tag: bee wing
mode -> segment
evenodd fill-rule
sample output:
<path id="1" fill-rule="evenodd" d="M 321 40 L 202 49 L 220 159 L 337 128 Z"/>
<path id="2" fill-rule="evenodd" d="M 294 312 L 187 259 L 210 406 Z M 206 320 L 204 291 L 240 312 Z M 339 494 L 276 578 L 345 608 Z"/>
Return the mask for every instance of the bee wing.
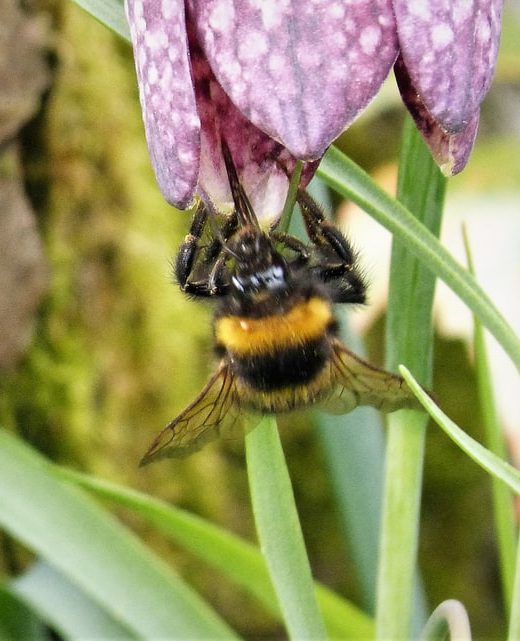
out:
<path id="1" fill-rule="evenodd" d="M 213 440 L 223 432 L 230 435 L 240 422 L 239 418 L 240 412 L 236 400 L 234 378 L 227 363 L 223 361 L 207 383 L 197 398 L 159 433 L 140 462 L 140 467 L 160 459 L 173 457 L 182 458 L 198 450 L 209 441 Z"/>
<path id="2" fill-rule="evenodd" d="M 340 414 L 349 412 L 360 405 L 370 405 L 383 412 L 392 412 L 403 408 L 422 409 L 420 404 L 402 377 L 371 365 L 347 349 L 339 340 L 335 340 L 332 345 L 333 351 L 331 365 L 332 369 L 333 391 L 330 397 L 324 401 L 324 409 L 332 413 Z"/>

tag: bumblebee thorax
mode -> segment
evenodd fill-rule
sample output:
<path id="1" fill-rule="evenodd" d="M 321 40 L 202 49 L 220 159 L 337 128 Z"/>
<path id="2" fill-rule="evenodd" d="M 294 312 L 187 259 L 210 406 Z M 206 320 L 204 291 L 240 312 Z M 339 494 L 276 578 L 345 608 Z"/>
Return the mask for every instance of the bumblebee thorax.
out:
<path id="1" fill-rule="evenodd" d="M 230 276 L 232 294 L 245 298 L 261 300 L 269 296 L 271 292 L 279 291 L 288 287 L 290 276 L 286 261 L 276 250 L 268 236 L 258 229 L 251 227 L 246 227 L 233 240 L 229 248 L 235 260 Z"/>

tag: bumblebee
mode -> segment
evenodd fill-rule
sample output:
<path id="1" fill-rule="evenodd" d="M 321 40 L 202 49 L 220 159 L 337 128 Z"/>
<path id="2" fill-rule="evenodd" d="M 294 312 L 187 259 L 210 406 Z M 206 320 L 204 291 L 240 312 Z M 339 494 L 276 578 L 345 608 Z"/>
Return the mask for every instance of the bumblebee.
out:
<path id="1" fill-rule="evenodd" d="M 285 412 L 317 404 L 334 413 L 347 413 L 359 405 L 371 405 L 386 413 L 402 408 L 419 408 L 419 404 L 401 377 L 375 367 L 349 351 L 338 337 L 338 323 L 332 306 L 336 303 L 363 304 L 366 294 L 366 284 L 357 264 L 356 254 L 346 237 L 328 220 L 306 192 L 299 190 L 298 199 L 310 244 L 275 229 L 263 231 L 241 185 L 229 150 L 223 143 L 223 152 L 235 208 L 208 243 L 203 245 L 202 238 L 209 221 L 216 220 L 216 213 L 208 202 L 201 202 L 177 257 L 175 268 L 176 277 L 183 291 L 194 297 L 212 297 L 217 301 L 213 323 L 215 350 L 221 361 L 196 399 L 160 432 L 141 461 L 141 466 L 162 458 L 188 455 L 219 434 L 235 434 L 245 416 Z"/>

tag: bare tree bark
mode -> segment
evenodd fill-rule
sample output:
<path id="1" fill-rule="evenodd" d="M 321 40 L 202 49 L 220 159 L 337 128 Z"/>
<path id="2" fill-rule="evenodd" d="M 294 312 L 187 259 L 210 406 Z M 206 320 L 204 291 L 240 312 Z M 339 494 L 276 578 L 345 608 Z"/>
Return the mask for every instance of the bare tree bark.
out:
<path id="1" fill-rule="evenodd" d="M 50 76 L 45 61 L 45 29 L 42 22 L 22 11 L 17 0 L 0 0 L 0 244 L 0 368 L 13 368 L 22 356 L 30 342 L 37 308 L 48 282 L 48 271 L 36 225 L 34 213 L 24 192 L 23 175 L 17 138 L 22 127 L 39 110 L 41 94 L 48 85 Z"/>

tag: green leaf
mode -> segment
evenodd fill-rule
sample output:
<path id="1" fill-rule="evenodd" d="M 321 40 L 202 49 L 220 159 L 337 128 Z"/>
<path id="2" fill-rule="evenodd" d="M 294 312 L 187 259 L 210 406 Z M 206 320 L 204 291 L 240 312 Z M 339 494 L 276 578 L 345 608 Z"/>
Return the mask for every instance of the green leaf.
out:
<path id="1" fill-rule="evenodd" d="M 265 561 L 260 552 L 255 546 L 193 514 L 150 496 L 110 482 L 56 466 L 55 473 L 94 492 L 100 497 L 112 500 L 128 508 L 180 545 L 221 572 L 249 592 L 267 610 L 276 617 L 281 618 L 280 610 Z M 322 585 L 316 584 L 316 595 L 331 637 L 344 639 L 349 638 L 359 639 L 372 637 L 373 631 L 372 622 L 363 612 Z"/>
<path id="2" fill-rule="evenodd" d="M 109 616 L 123 625 L 139 638 L 154 640 L 161 638 L 233 639 L 237 636 L 211 609 L 208 605 L 133 535 L 77 488 L 58 479 L 41 456 L 4 430 L 0 430 L 0 524 L 14 537 L 44 559 L 93 600 L 106 610 Z"/>
<path id="3" fill-rule="evenodd" d="M 64 638 L 71 640 L 82 641 L 86 639 L 123 639 L 130 641 L 138 638 L 126 628 L 109 616 L 106 610 L 97 603 L 87 597 L 86 594 L 65 578 L 62 574 L 43 562 L 37 562 L 25 573 L 11 583 L 11 589 L 38 613 L 41 618 Z"/>
<path id="4" fill-rule="evenodd" d="M 507 611 L 511 608 L 515 566 L 517 532 L 513 498 L 510 491 L 498 479 L 492 478 L 492 487 L 494 514 L 503 596 Z M 502 428 L 497 413 L 484 331 L 478 317 L 474 315 L 474 336 L 475 364 L 477 376 L 479 403 L 485 430 L 485 438 L 487 447 L 498 456 L 503 459 L 507 457 L 507 449 Z M 474 276 L 474 267 L 468 238 L 465 229 L 463 229 L 464 242 L 469 270 Z"/>
<path id="5" fill-rule="evenodd" d="M 44 641 L 49 638 L 46 630 L 42 623 L 26 605 L 6 586 L 0 583 L 0 641 Z"/>
<path id="6" fill-rule="evenodd" d="M 246 454 L 251 497 L 259 541 L 266 560 L 290 638 L 296 640 L 311 639 L 315 641 L 328 638 L 316 601 L 311 573 L 296 509 L 292 488 L 279 438 L 276 420 L 272 417 L 265 417 L 246 437 Z"/>
<path id="7" fill-rule="evenodd" d="M 507 485 L 515 494 L 520 494 L 520 471 L 484 447 L 455 424 L 436 404 L 433 400 L 423 389 L 405 366 L 401 365 L 399 369 L 403 377 L 427 412 L 440 428 L 472 459 L 482 468 Z"/>
<path id="8" fill-rule="evenodd" d="M 125 40 L 130 42 L 130 33 L 124 10 L 123 2 L 116 0 L 75 0 L 76 3 L 100 22 L 109 28 Z"/>
<path id="9" fill-rule="evenodd" d="M 465 269 L 461 267 L 430 231 L 414 217 L 412 213 L 400 203 L 392 198 L 382 189 L 358 166 L 336 148 L 331 147 L 320 164 L 318 173 L 327 184 L 346 198 L 351 199 L 389 230 L 427 267 L 453 290 L 479 318 L 503 347 L 520 371 L 520 340 L 496 308 L 488 296 Z"/>

